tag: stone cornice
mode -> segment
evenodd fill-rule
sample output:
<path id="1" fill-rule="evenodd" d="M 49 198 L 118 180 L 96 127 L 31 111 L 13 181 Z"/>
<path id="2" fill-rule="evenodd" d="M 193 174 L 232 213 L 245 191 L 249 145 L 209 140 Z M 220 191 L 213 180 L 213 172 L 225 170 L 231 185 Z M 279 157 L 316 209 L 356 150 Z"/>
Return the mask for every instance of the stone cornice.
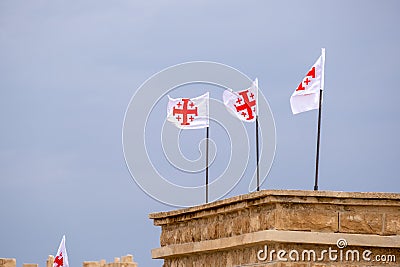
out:
<path id="1" fill-rule="evenodd" d="M 400 236 L 385 236 L 358 234 L 332 233 L 307 232 L 295 231 L 288 231 L 267 230 L 213 240 L 209 240 L 197 242 L 172 245 L 170 245 L 158 248 L 152 250 L 152 258 L 158 259 L 190 254 L 197 253 L 209 253 L 209 252 L 233 249 L 237 247 L 242 247 L 268 243 L 266 242 L 283 243 L 296 243 L 309 244 L 328 245 L 336 247 L 336 243 L 338 239 L 346 239 L 348 246 L 367 247 L 390 248 L 400 248 Z"/>
<path id="2" fill-rule="evenodd" d="M 387 206 L 392 207 L 400 207 L 400 193 L 362 192 L 348 192 L 326 191 L 285 190 L 262 190 L 262 191 L 251 193 L 217 201 L 210 203 L 192 207 L 170 211 L 153 213 L 149 215 L 149 218 L 154 220 L 154 224 L 159 226 L 173 222 L 190 220 L 197 218 L 205 217 L 214 215 L 218 213 L 223 213 L 241 209 L 252 206 L 280 203 L 323 204 L 339 205 L 358 206 L 378 206 L 383 207 Z"/>

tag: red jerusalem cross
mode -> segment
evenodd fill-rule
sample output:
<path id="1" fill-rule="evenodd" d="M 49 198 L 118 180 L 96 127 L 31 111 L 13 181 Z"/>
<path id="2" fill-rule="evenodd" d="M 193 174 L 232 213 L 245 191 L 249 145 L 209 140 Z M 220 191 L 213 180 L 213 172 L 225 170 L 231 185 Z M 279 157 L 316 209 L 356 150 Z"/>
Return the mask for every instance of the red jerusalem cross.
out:
<path id="1" fill-rule="evenodd" d="M 176 118 L 179 122 L 181 118 L 183 120 L 181 124 L 182 125 L 190 125 L 190 123 L 188 121 L 188 115 L 193 115 L 189 118 L 191 122 L 194 120 L 193 114 L 194 116 L 198 116 L 198 112 L 197 107 L 193 107 L 195 106 L 193 102 L 192 101 L 189 105 L 192 109 L 190 109 L 188 108 L 188 104 L 190 100 L 191 99 L 185 98 L 182 99 L 183 105 L 183 106 L 180 110 L 180 108 L 182 105 L 180 101 L 174 108 L 173 106 L 173 115 L 174 117 L 177 113 L 178 114 L 182 115 L 182 118 L 178 115 Z"/>
<path id="2" fill-rule="evenodd" d="M 56 267 L 60 267 L 63 266 L 63 259 L 62 252 L 60 252 L 60 255 L 55 257 L 54 262 L 55 265 L 56 263 Z"/>
<path id="3" fill-rule="evenodd" d="M 248 94 L 249 90 L 247 90 L 239 92 L 239 95 L 243 98 L 244 102 L 243 104 L 239 105 L 234 105 L 236 109 L 237 113 L 238 112 L 242 111 L 241 114 L 241 115 L 245 117 L 246 115 L 246 113 L 244 111 L 245 109 L 246 110 L 248 117 L 247 116 L 246 120 L 252 120 L 254 117 L 252 107 L 255 107 L 256 103 L 256 101 L 254 98 L 254 94 L 252 93 L 249 95 Z M 235 101 L 240 104 L 241 102 L 238 97 L 238 101 Z M 250 98 L 253 100 L 249 100 L 249 96 Z"/>

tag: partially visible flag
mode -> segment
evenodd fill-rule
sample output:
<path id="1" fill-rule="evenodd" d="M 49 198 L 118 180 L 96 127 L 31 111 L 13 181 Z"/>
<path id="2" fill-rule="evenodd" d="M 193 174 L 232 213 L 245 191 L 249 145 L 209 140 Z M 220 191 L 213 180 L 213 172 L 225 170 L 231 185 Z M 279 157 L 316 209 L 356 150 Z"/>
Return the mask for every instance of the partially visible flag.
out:
<path id="1" fill-rule="evenodd" d="M 53 267 L 69 267 L 68 258 L 66 249 L 65 244 L 65 235 L 64 235 L 59 246 L 54 262 Z"/>
<path id="2" fill-rule="evenodd" d="M 255 80 L 250 87 L 244 90 L 235 92 L 231 90 L 225 90 L 223 94 L 223 98 L 224 104 L 230 113 L 238 118 L 243 121 L 251 122 L 255 121 L 256 117 L 258 113 L 258 79 Z"/>
<path id="3" fill-rule="evenodd" d="M 209 94 L 208 92 L 198 97 L 192 98 L 182 98 L 174 99 L 168 96 L 169 100 L 167 108 L 167 120 L 173 123 L 177 127 L 183 129 L 197 129 L 209 127 Z"/>
<path id="4" fill-rule="evenodd" d="M 321 55 L 312 67 L 308 72 L 306 76 L 299 85 L 292 95 L 290 101 L 291 107 L 293 114 L 295 114 L 319 108 L 319 98 L 320 90 L 324 90 L 324 75 L 325 53 L 325 48 L 322 48 Z"/>

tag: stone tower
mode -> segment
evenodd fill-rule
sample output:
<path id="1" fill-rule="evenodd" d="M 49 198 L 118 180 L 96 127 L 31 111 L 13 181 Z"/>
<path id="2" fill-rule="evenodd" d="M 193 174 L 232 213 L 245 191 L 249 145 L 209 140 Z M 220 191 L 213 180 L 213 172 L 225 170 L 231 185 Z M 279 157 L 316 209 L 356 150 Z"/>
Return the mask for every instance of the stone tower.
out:
<path id="1" fill-rule="evenodd" d="M 164 260 L 164 267 L 186 267 L 249 266 L 322 267 L 347 266 L 351 267 L 378 266 L 400 266 L 400 194 L 386 193 L 349 193 L 343 192 L 266 190 L 189 208 L 165 212 L 154 213 L 149 215 L 156 226 L 161 226 L 160 247 L 152 250 L 152 258 Z"/>

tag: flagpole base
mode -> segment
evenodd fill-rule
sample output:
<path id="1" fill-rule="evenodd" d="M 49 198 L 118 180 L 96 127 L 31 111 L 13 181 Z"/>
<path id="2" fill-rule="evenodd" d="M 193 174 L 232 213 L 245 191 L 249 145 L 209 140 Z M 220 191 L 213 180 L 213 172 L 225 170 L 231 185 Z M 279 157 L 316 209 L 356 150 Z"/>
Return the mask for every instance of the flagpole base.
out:
<path id="1" fill-rule="evenodd" d="M 314 186 L 314 191 L 318 191 L 318 186 Z"/>

